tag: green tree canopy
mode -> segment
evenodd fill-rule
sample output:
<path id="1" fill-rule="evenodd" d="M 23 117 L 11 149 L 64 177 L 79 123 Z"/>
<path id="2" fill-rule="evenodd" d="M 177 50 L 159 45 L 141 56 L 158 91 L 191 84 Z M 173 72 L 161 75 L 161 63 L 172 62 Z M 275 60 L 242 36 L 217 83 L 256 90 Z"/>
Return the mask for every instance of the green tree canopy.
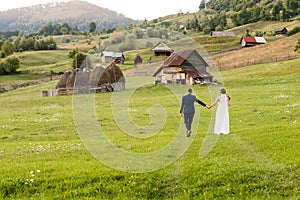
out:
<path id="1" fill-rule="evenodd" d="M 2 46 L 1 49 L 1 57 L 5 57 L 11 55 L 16 51 L 15 47 L 10 41 L 6 40 Z"/>
<path id="2" fill-rule="evenodd" d="M 96 23 L 95 22 L 91 22 L 89 25 L 89 32 L 91 32 L 91 33 L 95 32 L 96 28 Z"/>

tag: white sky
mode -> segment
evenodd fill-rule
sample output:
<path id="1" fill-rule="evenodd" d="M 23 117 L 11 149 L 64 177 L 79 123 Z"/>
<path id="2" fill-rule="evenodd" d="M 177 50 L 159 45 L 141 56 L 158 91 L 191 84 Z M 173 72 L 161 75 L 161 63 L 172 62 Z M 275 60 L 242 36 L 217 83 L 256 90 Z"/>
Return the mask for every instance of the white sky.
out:
<path id="1" fill-rule="evenodd" d="M 142 20 L 146 19 L 149 20 L 171 14 L 175 14 L 181 11 L 185 13 L 188 12 L 193 12 L 197 11 L 201 0 L 85 0 L 85 1 L 110 10 L 115 11 L 133 19 L 137 19 Z M 66 0 L 21 0 L 23 1 L 17 0 L 9 0 L 1 3 L 0 11 L 16 8 L 23 7 L 40 4 L 68 1 Z"/>

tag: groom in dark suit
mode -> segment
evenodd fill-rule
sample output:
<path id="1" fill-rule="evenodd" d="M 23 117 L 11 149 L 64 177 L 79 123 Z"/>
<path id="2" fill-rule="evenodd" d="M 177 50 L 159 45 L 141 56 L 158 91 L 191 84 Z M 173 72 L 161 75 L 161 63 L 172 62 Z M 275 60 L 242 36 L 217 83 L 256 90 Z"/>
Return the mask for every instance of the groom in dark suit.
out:
<path id="1" fill-rule="evenodd" d="M 195 113 L 195 109 L 194 104 L 196 102 L 204 107 L 208 107 L 205 103 L 196 98 L 196 96 L 194 95 L 192 95 L 192 88 L 188 89 L 188 94 L 187 94 L 182 97 L 182 101 L 180 111 L 180 113 L 181 117 L 183 113 L 184 117 L 184 121 L 186 128 L 186 133 L 187 137 L 190 137 L 191 131 L 191 127 L 193 119 Z"/>

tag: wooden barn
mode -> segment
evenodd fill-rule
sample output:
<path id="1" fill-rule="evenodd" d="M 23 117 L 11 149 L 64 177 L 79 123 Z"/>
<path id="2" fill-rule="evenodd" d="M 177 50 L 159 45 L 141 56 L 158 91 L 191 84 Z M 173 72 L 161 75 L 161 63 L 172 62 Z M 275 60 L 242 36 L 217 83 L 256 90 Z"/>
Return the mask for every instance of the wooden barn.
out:
<path id="1" fill-rule="evenodd" d="M 235 36 L 235 33 L 233 32 L 228 32 L 216 31 L 212 31 L 210 34 L 210 36 L 214 37 L 218 37 L 231 36 Z"/>
<path id="2" fill-rule="evenodd" d="M 208 83 L 212 82 L 213 76 L 207 72 L 207 67 L 209 67 L 205 60 L 202 58 L 196 50 L 186 50 L 184 51 L 176 51 L 171 54 L 154 74 L 156 84 L 160 83 L 171 84 L 188 84 L 186 85 L 201 84 Z"/>
<path id="3" fill-rule="evenodd" d="M 283 28 L 277 28 L 275 31 L 275 35 L 278 36 L 287 36 L 288 35 L 288 31 L 285 27 Z"/>
<path id="4" fill-rule="evenodd" d="M 266 42 L 265 38 L 261 37 L 257 37 L 243 36 L 240 41 L 241 46 L 244 47 L 249 47 L 258 45 L 262 44 L 266 44 Z"/>
<path id="5" fill-rule="evenodd" d="M 125 58 L 126 57 L 122 54 L 124 53 L 118 52 L 102 51 L 101 55 L 102 59 L 102 62 L 105 63 L 115 62 L 117 64 L 124 64 Z"/>
<path id="6" fill-rule="evenodd" d="M 172 54 L 173 50 L 164 43 L 162 42 L 160 42 L 156 45 L 155 45 L 153 49 L 152 48 L 154 55 L 155 56 L 170 56 Z"/>
<path id="7" fill-rule="evenodd" d="M 143 61 L 142 57 L 138 54 L 136 54 L 134 61 L 134 65 L 137 66 L 138 64 L 142 64 L 143 62 Z"/>

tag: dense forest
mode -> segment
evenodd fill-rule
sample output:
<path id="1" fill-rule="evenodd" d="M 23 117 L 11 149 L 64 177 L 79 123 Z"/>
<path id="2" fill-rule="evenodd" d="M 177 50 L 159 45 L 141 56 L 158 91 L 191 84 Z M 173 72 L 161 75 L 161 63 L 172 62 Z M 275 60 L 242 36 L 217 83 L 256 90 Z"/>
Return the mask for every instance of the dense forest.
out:
<path id="1" fill-rule="evenodd" d="M 236 26 L 242 25 L 259 21 L 259 20 L 276 21 L 287 21 L 300 14 L 300 0 L 239 0 L 209 0 L 211 1 L 202 0 L 200 3 L 199 9 L 209 9 L 215 11 L 216 13 L 215 17 L 223 18 L 226 16 L 231 19 L 233 24 Z"/>

